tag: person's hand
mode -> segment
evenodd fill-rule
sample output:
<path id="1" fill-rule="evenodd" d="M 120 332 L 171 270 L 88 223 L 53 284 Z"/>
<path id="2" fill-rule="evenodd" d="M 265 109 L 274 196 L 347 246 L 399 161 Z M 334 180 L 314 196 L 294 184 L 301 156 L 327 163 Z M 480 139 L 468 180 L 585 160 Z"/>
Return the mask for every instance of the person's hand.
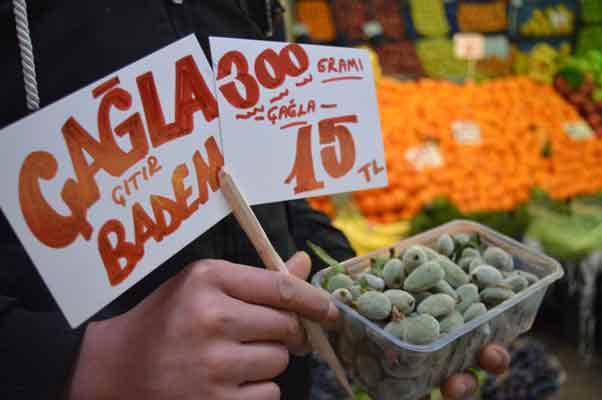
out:
<path id="1" fill-rule="evenodd" d="M 272 380 L 286 369 L 289 362 L 289 352 L 300 352 L 307 348 L 305 334 L 294 314 L 319 322 L 336 321 L 338 314 L 336 307 L 330 302 L 328 294 L 304 281 L 310 271 L 310 260 L 306 253 L 297 253 L 287 264 L 291 275 L 220 261 L 202 261 L 195 263 L 164 284 L 132 310 L 121 316 L 97 323 L 90 323 L 85 334 L 68 391 L 68 400 L 121 399 L 157 399 L 268 400 L 281 398 L 279 388 Z"/>
<path id="2" fill-rule="evenodd" d="M 477 378 L 472 374 L 468 373 L 464 373 L 451 376 L 442 387 L 442 393 L 446 399 L 455 400 L 465 399 L 474 393 L 478 387 Z M 493 344 L 484 347 L 480 353 L 479 362 L 480 367 L 489 372 L 495 374 L 502 374 L 508 369 L 510 362 L 510 356 L 506 349 L 498 345 Z"/>

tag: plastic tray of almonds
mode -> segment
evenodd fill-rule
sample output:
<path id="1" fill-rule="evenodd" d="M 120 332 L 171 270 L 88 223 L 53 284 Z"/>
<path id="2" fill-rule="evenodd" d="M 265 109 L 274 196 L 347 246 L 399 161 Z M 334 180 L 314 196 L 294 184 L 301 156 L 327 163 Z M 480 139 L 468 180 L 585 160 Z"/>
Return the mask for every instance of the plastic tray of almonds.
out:
<path id="1" fill-rule="evenodd" d="M 315 246 L 311 246 L 331 266 L 314 276 L 312 283 L 331 292 L 341 313 L 339 323 L 328 332 L 330 340 L 345 369 L 366 392 L 378 400 L 403 400 L 418 399 L 440 385 L 451 375 L 477 365 L 478 353 L 484 345 L 493 342 L 508 346 L 517 336 L 530 329 L 549 285 L 561 278 L 564 272 L 558 262 L 482 225 L 467 221 L 454 221 L 370 254 L 339 263 Z"/>

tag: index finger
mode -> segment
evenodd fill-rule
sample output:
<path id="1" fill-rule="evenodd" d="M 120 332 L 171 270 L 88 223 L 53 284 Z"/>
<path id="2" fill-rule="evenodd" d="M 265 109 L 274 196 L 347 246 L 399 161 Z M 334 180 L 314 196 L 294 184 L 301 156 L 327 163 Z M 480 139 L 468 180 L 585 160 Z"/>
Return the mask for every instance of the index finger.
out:
<path id="1" fill-rule="evenodd" d="M 258 268 L 234 264 L 230 264 L 229 271 L 224 270 L 219 279 L 221 286 L 225 293 L 244 302 L 271 307 L 295 313 L 302 317 L 319 323 L 335 321 L 339 315 L 335 305 L 331 302 L 329 294 L 290 274 L 270 271 Z"/>

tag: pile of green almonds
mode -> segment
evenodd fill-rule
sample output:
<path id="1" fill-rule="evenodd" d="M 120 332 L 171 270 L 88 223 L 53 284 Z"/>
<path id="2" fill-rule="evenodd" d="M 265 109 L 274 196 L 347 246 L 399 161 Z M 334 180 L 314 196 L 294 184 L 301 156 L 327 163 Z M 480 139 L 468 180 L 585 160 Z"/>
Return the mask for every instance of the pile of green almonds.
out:
<path id="1" fill-rule="evenodd" d="M 418 245 L 411 246 L 397 256 L 392 248 L 390 257 L 372 258 L 369 270 L 353 277 L 337 268 L 326 276 L 322 285 L 339 300 L 357 310 L 360 314 L 379 325 L 388 333 L 408 343 L 419 345 L 429 344 L 438 338 L 460 328 L 466 323 L 484 314 L 490 309 L 507 300 L 536 282 L 538 278 L 533 274 L 515 269 L 513 257 L 501 248 L 482 243 L 478 235 L 460 234 L 452 237 L 446 234 L 440 236 L 434 248 Z"/>

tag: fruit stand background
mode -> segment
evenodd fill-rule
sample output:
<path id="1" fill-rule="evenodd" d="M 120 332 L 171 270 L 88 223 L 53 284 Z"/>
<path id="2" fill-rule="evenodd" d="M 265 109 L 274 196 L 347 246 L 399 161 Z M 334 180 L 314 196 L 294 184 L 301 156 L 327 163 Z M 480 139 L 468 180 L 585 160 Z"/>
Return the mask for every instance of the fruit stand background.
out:
<path id="1" fill-rule="evenodd" d="M 390 184 L 387 188 L 327 198 L 311 198 L 311 204 L 331 216 L 336 226 L 344 231 L 359 254 L 389 245 L 409 235 L 457 218 L 473 219 L 530 244 L 562 261 L 567 275 L 548 297 L 538 320 L 537 339 L 551 346 L 565 345 L 548 353 L 561 355 L 561 366 L 549 358 L 549 366 L 535 363 L 530 355 L 543 351 L 538 340 L 516 348 L 521 360 L 501 385 L 490 384 L 483 394 L 486 399 L 547 398 L 558 393 L 559 382 L 569 378 L 561 391 L 562 399 L 580 392 L 571 392 L 571 382 L 588 383 L 585 365 L 602 370 L 594 349 L 602 336 L 595 322 L 602 312 L 599 275 L 602 270 L 602 66 L 602 0 L 408 0 L 398 1 L 376 0 L 296 0 L 289 4 L 294 16 L 293 38 L 301 42 L 368 47 L 373 51 L 379 71 L 377 90 Z M 456 32 L 477 32 L 485 35 L 486 58 L 476 64 L 476 82 L 466 82 L 467 62 L 453 58 L 453 36 Z M 523 373 L 526 367 L 545 371 L 540 378 Z M 577 398 L 596 398 L 593 391 Z"/>

